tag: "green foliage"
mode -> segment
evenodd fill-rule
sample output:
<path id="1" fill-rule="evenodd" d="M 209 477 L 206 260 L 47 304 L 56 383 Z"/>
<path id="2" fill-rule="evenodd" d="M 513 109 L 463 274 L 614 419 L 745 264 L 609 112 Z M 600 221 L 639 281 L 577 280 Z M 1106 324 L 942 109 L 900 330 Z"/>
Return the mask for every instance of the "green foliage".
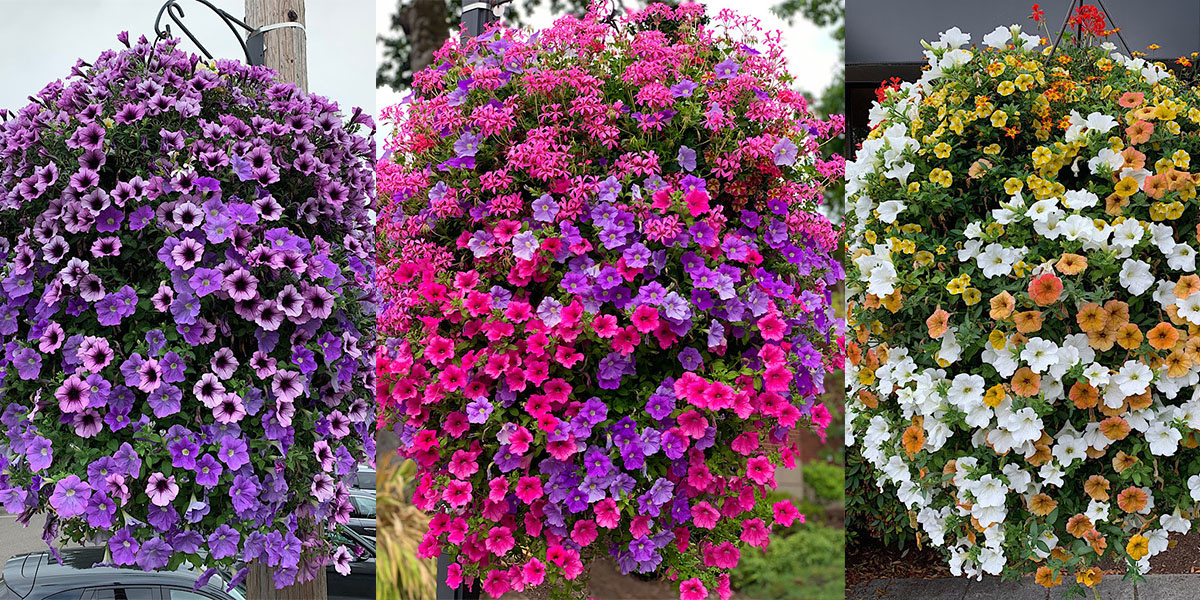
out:
<path id="1" fill-rule="evenodd" d="M 857 536 L 878 540 L 885 545 L 903 549 L 916 538 L 909 515 L 903 505 L 894 500 L 894 486 L 887 485 L 882 494 L 876 486 L 877 474 L 869 463 L 862 458 L 856 446 L 846 447 L 845 486 L 845 520 L 849 529 L 848 533 L 852 540 Z"/>
<path id="2" fill-rule="evenodd" d="M 820 499 L 827 501 L 841 501 L 844 497 L 844 471 L 842 467 L 827 462 L 813 461 L 803 466 L 802 470 L 805 484 L 809 486 Z"/>
<path id="3" fill-rule="evenodd" d="M 770 544 L 765 553 L 756 548 L 744 549 L 740 563 L 731 578 L 739 597 L 767 600 L 839 600 L 845 597 L 845 536 L 844 531 L 814 523 L 799 526 L 791 535 L 772 535 Z"/>

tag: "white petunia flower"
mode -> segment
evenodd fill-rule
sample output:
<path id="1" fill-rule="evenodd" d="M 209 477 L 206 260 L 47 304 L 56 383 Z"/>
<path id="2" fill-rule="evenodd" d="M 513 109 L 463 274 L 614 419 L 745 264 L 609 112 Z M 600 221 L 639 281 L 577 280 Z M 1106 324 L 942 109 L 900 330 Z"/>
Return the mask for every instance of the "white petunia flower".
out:
<path id="1" fill-rule="evenodd" d="M 1150 265 L 1142 261 L 1131 259 L 1127 259 L 1123 262 L 1121 271 L 1119 273 L 1119 280 L 1123 287 L 1133 295 L 1136 296 L 1140 295 L 1150 288 L 1154 283 L 1154 278 L 1151 272 Z"/>

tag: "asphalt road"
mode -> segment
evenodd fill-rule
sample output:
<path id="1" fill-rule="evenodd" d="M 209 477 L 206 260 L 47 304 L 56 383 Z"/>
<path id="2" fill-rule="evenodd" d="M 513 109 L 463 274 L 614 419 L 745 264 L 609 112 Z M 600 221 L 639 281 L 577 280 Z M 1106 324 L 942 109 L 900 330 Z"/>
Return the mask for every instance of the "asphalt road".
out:
<path id="1" fill-rule="evenodd" d="M 41 538 L 44 517 L 36 516 L 32 519 L 29 527 L 24 526 L 16 520 L 15 516 L 0 512 L 0 568 L 13 556 L 30 552 L 44 551 L 48 548 Z"/>

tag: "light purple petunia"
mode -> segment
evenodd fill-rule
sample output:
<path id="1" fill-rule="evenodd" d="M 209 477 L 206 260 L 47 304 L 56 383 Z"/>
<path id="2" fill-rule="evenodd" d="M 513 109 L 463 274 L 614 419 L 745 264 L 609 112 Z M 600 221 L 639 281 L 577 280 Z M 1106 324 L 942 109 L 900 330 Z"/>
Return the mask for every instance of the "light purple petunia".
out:
<path id="1" fill-rule="evenodd" d="M 86 510 L 87 503 L 92 494 L 92 488 L 86 483 L 82 482 L 78 476 L 70 474 L 55 483 L 53 491 L 49 499 L 50 506 L 54 508 L 60 519 L 66 519 L 83 514 Z"/>

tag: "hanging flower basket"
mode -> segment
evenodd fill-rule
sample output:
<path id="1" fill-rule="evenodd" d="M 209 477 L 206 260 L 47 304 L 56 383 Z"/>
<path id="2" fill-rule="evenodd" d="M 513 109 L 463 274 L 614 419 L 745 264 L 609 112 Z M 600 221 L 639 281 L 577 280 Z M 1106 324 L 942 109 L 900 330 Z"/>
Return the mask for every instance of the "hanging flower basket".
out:
<path id="1" fill-rule="evenodd" d="M 273 81 L 273 72 L 228 61 L 207 62 L 176 49 L 176 40 L 131 42 L 121 34 L 125 48 L 76 65 L 68 79 L 52 83 L 0 126 L 0 336 L 3 348 L 0 502 L 23 522 L 46 513 L 45 540 L 106 543 L 108 563 L 152 569 L 173 568 L 186 561 L 212 573 L 258 559 L 273 567 L 276 586 L 307 580 L 332 560 L 348 572 L 349 549 L 326 542 L 326 529 L 349 518 L 347 483 L 359 462 L 373 460 L 374 407 L 370 400 L 373 255 L 367 211 L 373 202 L 372 170 L 369 116 L 343 114 L 332 101 Z"/>
<path id="2" fill-rule="evenodd" d="M 1200 96 L 1158 64 L 1126 56 L 1100 40 L 1107 32 L 1101 12 L 1086 6 L 1071 16 L 1072 35 L 1052 49 L 1018 27 L 998 27 L 972 47 L 970 35 L 953 28 L 928 47 L 929 66 L 919 82 L 883 89 L 872 113 L 872 134 L 847 169 L 853 239 L 850 271 L 854 340 L 849 344 L 851 396 L 848 418 L 853 442 L 919 524 L 921 539 L 943 549 L 956 576 L 1034 574 L 1042 585 L 1093 585 L 1102 576 L 1096 565 L 1103 556 L 1145 574 L 1154 555 L 1167 549 L 1169 533 L 1190 531 L 1200 496 L 1197 384 L 1200 379 L 1200 281 L 1195 274 L 1198 215 L 1191 157 L 1200 151 Z"/>
<path id="3" fill-rule="evenodd" d="M 823 184 L 841 176 L 841 158 L 823 160 L 820 143 L 841 133 L 842 120 L 818 120 L 791 85 L 777 40 L 762 37 L 755 22 L 726 11 L 711 25 L 698 4 L 657 5 L 610 24 L 597 15 L 561 18 L 552 28 L 534 34 L 502 28 L 444 46 L 431 68 L 416 75 L 413 98 L 385 114 L 397 123 L 388 158 L 377 167 L 381 192 L 390 200 L 380 210 L 381 345 L 378 351 L 380 417 L 400 434 L 403 454 L 419 463 L 414 503 L 434 516 L 420 551 L 426 556 L 450 553 L 449 586 L 478 585 L 491 597 L 544 585 L 559 593 L 578 594 L 587 557 L 609 553 L 625 573 L 655 574 L 677 581 L 682 598 L 730 595 L 729 571 L 743 552 L 765 547 L 770 529 L 799 517 L 793 504 L 764 502 L 778 466 L 795 466 L 788 433 L 797 427 L 824 429 L 831 415 L 817 400 L 826 372 L 841 367 L 841 324 L 831 309 L 832 290 L 844 273 L 835 257 L 839 232 L 817 210 Z"/>

